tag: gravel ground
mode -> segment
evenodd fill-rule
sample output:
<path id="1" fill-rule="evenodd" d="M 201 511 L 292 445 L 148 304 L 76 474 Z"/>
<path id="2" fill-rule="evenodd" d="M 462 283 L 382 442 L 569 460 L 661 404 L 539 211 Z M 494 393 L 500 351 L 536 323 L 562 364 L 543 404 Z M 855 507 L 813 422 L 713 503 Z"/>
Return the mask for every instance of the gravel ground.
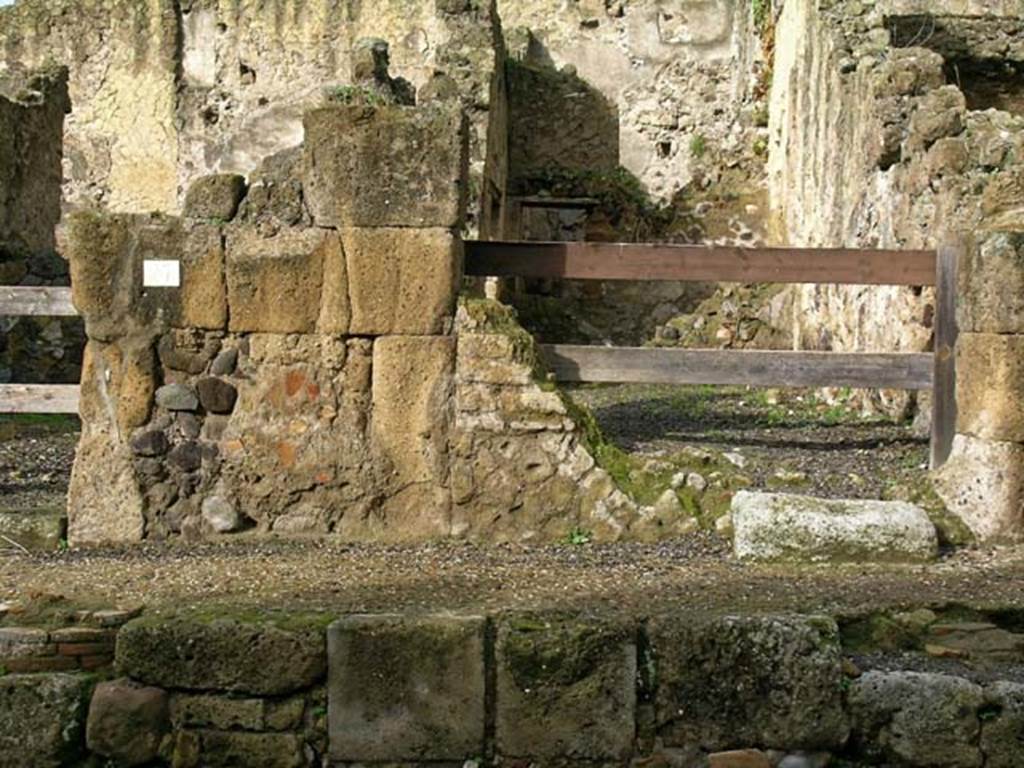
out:
<path id="1" fill-rule="evenodd" d="M 453 542 L 406 547 L 238 538 L 222 543 L 150 543 L 130 549 L 107 548 L 42 555 L 0 554 L 0 602 L 62 595 L 72 604 L 171 607 L 213 602 L 270 607 L 352 611 L 425 610 L 584 609 L 651 614 L 677 610 L 794 611 L 852 612 L 958 603 L 1024 609 L 1024 549 L 961 551 L 927 567 L 857 566 L 800 569 L 744 566 L 730 559 L 727 542 L 708 532 L 656 546 L 636 544 L 528 547 L 506 545 L 486 547 Z M 810 473 L 816 493 L 869 495 L 881 491 L 880 475 L 893 476 L 893 465 L 918 473 L 928 448 L 906 426 L 860 419 L 788 392 L 755 401 L 745 391 L 639 387 L 577 389 L 576 396 L 593 406 L 606 435 L 628 449 L 646 451 L 678 450 L 684 444 L 740 450 L 754 461 L 747 471 L 757 484 L 765 480 L 767 468 L 782 465 Z M 62 504 L 77 433 L 74 419 L 5 419 L 0 422 L 0 506 L 25 508 Z"/>
<path id="2" fill-rule="evenodd" d="M 741 471 L 751 479 L 753 489 L 769 489 L 774 474 L 780 470 L 806 475 L 799 492 L 830 498 L 883 498 L 894 484 L 912 484 L 922 479 L 928 463 L 928 440 L 915 434 L 911 425 L 876 416 L 867 418 L 842 407 L 823 403 L 807 390 L 750 390 L 738 387 L 687 387 L 651 385 L 582 386 L 569 390 L 573 398 L 591 408 L 606 438 L 634 453 L 674 453 L 687 446 L 731 452 L 738 451 L 747 462 Z"/>
<path id="3" fill-rule="evenodd" d="M 45 556 L 10 555 L 0 558 L 0 601 L 56 593 L 75 603 L 127 606 L 180 607 L 212 602 L 287 608 L 315 608 L 345 612 L 535 609 L 556 608 L 652 614 L 678 610 L 793 611 L 853 612 L 891 607 L 907 608 L 958 603 L 1024 609 L 1024 549 L 962 551 L 933 565 L 908 567 L 856 566 L 799 569 L 743 566 L 728 558 L 725 543 L 710 533 L 671 543 L 532 547 L 503 545 L 491 547 L 454 543 L 400 547 L 343 544 L 326 541 L 235 540 L 222 544 L 150 544 L 130 549 L 83 550 Z"/>
<path id="4" fill-rule="evenodd" d="M 0 416 L 0 510 L 63 509 L 80 425 L 77 418 L 61 416 Z"/>

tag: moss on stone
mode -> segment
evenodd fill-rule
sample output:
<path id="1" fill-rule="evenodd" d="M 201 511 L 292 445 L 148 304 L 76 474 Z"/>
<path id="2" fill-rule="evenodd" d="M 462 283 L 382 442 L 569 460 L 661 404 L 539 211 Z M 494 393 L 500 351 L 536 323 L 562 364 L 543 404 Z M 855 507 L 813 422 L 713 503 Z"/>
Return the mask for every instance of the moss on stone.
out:
<path id="1" fill-rule="evenodd" d="M 899 483 L 893 483 L 885 492 L 884 499 L 907 501 L 921 507 L 938 530 L 940 545 L 947 547 L 962 547 L 971 545 L 976 541 L 976 537 L 962 520 L 950 512 L 935 490 L 931 476 L 923 473 Z"/>
<path id="2" fill-rule="evenodd" d="M 515 361 L 529 366 L 534 373 L 534 378 L 538 380 L 546 380 L 546 372 L 537 352 L 536 343 L 532 335 L 519 324 L 515 309 L 494 300 L 473 297 L 462 295 L 459 299 L 459 305 L 470 320 L 470 328 L 473 332 L 501 334 L 512 342 Z"/>
<path id="3" fill-rule="evenodd" d="M 549 621 L 539 617 L 519 617 L 512 620 L 502 638 L 502 653 L 503 661 L 518 686 L 523 689 L 532 689 L 540 687 L 562 687 L 574 684 L 591 677 L 606 659 L 609 648 L 627 635 L 623 628 L 607 626 L 604 622 L 595 622 L 582 619 L 556 619 Z M 594 684 L 600 684 L 600 678 L 594 677 Z"/>
<path id="4" fill-rule="evenodd" d="M 840 620 L 840 632 L 843 646 L 846 651 L 862 653 L 876 651 L 909 651 L 920 650 L 923 646 L 923 632 L 895 620 L 888 614 L 874 614 L 850 620 Z"/>
<path id="5" fill-rule="evenodd" d="M 328 625 L 338 617 L 333 614 L 320 611 L 293 611 L 216 603 L 208 603 L 200 606 L 175 611 L 151 612 L 133 621 L 132 626 L 161 626 L 171 622 L 206 624 L 218 622 L 231 622 L 242 624 L 270 626 L 288 632 L 319 632 L 325 630 Z"/>

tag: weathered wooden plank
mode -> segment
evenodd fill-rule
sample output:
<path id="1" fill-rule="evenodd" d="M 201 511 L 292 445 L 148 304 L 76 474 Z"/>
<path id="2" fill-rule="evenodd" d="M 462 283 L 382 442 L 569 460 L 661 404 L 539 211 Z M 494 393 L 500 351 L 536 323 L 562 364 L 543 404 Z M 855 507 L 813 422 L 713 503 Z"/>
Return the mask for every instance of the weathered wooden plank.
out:
<path id="1" fill-rule="evenodd" d="M 897 354 L 668 349 L 557 345 L 542 345 L 541 352 L 559 381 L 571 382 L 746 385 L 753 386 L 807 387 L 841 386 L 861 388 L 921 390 L 932 387 L 933 356 L 929 354 L 901 353 Z"/>
<path id="2" fill-rule="evenodd" d="M 80 386 L 74 385 L 35 385 L 5 384 L 0 386 L 0 413 L 55 413 L 78 414 Z"/>
<path id="3" fill-rule="evenodd" d="M 929 286 L 935 284 L 935 251 L 864 250 L 858 249 L 742 248 L 677 245 L 580 242 L 533 242 L 467 241 L 466 246 L 466 274 L 472 276 L 508 276 L 610 280 L 660 280 L 759 283 L 819 283 Z"/>
<path id="4" fill-rule="evenodd" d="M 71 289 L 67 287 L 42 287 L 0 286 L 0 316 L 74 316 L 78 314 L 71 301 Z"/>
<path id="5" fill-rule="evenodd" d="M 934 335 L 934 362 L 930 462 L 932 469 L 940 468 L 949 458 L 955 433 L 957 416 L 956 393 L 956 364 L 955 351 L 958 334 L 956 315 L 958 266 L 966 246 L 961 240 L 942 245 L 938 252 L 936 266 L 936 305 Z"/>

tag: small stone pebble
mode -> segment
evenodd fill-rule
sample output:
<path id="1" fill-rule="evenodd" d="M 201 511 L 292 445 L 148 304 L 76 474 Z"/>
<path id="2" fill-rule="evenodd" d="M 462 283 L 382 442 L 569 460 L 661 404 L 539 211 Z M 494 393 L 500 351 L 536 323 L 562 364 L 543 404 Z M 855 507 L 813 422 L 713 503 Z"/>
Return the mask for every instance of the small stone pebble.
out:
<path id="1" fill-rule="evenodd" d="M 201 422 L 194 414 L 186 412 L 182 412 L 177 415 L 176 421 L 183 435 L 190 440 L 199 437 L 201 430 Z"/>
<path id="2" fill-rule="evenodd" d="M 200 402 L 207 412 L 217 414 L 230 414 L 234 408 L 237 398 L 237 391 L 234 386 L 216 377 L 206 377 L 198 380 L 197 387 Z"/>
<path id="3" fill-rule="evenodd" d="M 216 357 L 211 365 L 210 372 L 215 376 L 228 376 L 234 372 L 237 364 L 238 356 L 238 350 L 235 348 L 223 349 Z"/>
<path id="4" fill-rule="evenodd" d="M 701 493 L 707 489 L 708 483 L 707 479 L 701 474 L 693 472 L 688 474 L 686 477 L 686 486 L 700 493 Z"/>
<path id="5" fill-rule="evenodd" d="M 167 410 L 174 411 L 193 411 L 197 409 L 199 401 L 195 391 L 189 386 L 177 383 L 161 386 L 156 392 L 155 397 L 157 405 Z"/>
<path id="6" fill-rule="evenodd" d="M 139 616 L 142 611 L 142 606 L 123 609 L 108 609 L 95 611 L 90 614 L 90 620 L 105 628 L 114 627 L 118 627 Z"/>
<path id="7" fill-rule="evenodd" d="M 723 454 L 723 458 L 737 468 L 744 468 L 747 464 L 747 460 L 743 455 L 738 452 L 732 451 L 734 452 L 728 452 Z"/>
<path id="8" fill-rule="evenodd" d="M 229 533 L 239 530 L 242 526 L 243 521 L 234 505 L 221 496 L 212 496 L 205 499 L 202 504 L 202 516 L 205 522 L 215 531 L 219 533 Z"/>
<path id="9" fill-rule="evenodd" d="M 133 451 L 136 455 L 147 457 L 157 457 L 166 454 L 169 448 L 169 444 L 166 436 L 163 432 L 156 430 L 150 430 L 137 435 L 131 439 L 130 444 Z"/>
<path id="10" fill-rule="evenodd" d="M 195 441 L 187 441 L 175 447 L 169 454 L 169 460 L 182 471 L 189 472 L 197 470 L 201 467 L 202 461 L 202 453 L 200 445 Z"/>

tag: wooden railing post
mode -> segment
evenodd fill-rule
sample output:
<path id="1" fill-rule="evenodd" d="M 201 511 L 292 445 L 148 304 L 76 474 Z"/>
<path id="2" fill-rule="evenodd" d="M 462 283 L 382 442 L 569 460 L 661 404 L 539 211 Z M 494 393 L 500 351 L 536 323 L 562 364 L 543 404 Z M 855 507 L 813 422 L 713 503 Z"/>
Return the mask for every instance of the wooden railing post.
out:
<path id="1" fill-rule="evenodd" d="M 958 266 L 966 246 L 962 238 L 944 243 L 937 251 L 936 266 L 936 302 L 934 340 L 934 374 L 933 378 L 930 465 L 933 470 L 941 467 L 949 458 L 955 433 L 957 416 L 956 393 L 956 345 L 958 334 L 957 318 Z"/>

